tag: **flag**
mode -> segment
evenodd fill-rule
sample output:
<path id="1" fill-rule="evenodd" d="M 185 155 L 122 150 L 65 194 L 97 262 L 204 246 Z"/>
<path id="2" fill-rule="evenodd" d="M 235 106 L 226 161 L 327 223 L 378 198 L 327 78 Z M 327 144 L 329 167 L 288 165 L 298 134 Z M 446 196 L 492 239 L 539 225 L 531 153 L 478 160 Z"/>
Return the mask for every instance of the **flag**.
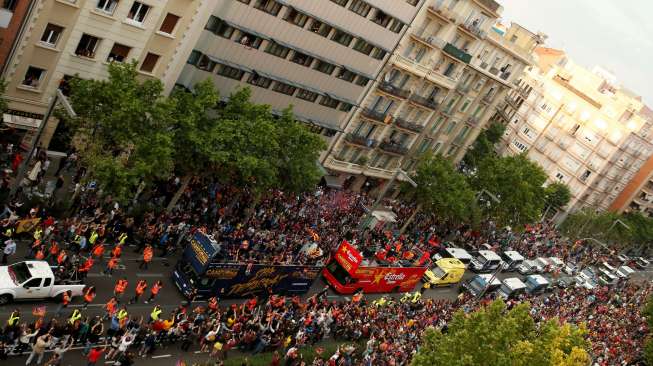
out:
<path id="1" fill-rule="evenodd" d="M 37 226 L 41 219 L 39 218 L 34 218 L 32 219 L 26 219 L 18 221 L 18 225 L 16 231 L 17 235 L 23 232 L 27 232 L 31 231 Z"/>
<path id="2" fill-rule="evenodd" d="M 33 316 L 38 317 L 44 317 L 46 313 L 46 306 L 44 305 L 40 306 L 37 306 L 33 308 L 32 312 Z"/>

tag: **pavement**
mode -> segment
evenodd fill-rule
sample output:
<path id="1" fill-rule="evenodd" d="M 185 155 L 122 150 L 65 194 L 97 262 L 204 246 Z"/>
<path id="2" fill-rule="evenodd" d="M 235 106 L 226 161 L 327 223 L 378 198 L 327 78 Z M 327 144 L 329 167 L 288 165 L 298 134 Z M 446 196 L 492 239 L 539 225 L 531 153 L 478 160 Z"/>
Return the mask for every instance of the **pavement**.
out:
<path id="1" fill-rule="evenodd" d="M 134 253 L 134 248 L 127 248 L 123 253 L 121 264 L 112 276 L 101 273 L 105 266 L 107 258 L 101 263 L 96 262 L 85 283 L 96 287 L 97 293 L 94 303 L 81 313 L 91 316 L 104 314 L 103 306 L 111 298 L 116 280 L 125 276 L 130 283 L 123 299 L 123 304 L 133 296 L 136 282 L 140 279 L 144 279 L 151 285 L 155 280 L 163 281 L 163 288 L 155 301 L 149 304 L 143 304 L 144 296 L 138 304 L 126 305 L 130 316 L 142 316 L 147 319 L 155 303 L 163 308 L 165 314 L 183 303 L 185 299 L 174 285 L 171 274 L 180 253 L 173 257 L 167 258 L 155 257 L 147 270 L 138 269 L 139 254 Z M 139 358 L 135 365 L 175 365 L 180 356 L 190 364 L 207 360 L 209 355 L 196 352 L 192 347 L 190 352 L 182 352 L 177 345 L 157 349 L 151 358 Z M 17 302 L 0 307 L 0 323 L 4 323 L 14 309 L 19 309 L 22 315 L 21 321 L 32 320 L 32 309 L 38 305 L 45 304 L 47 313 L 46 318 L 56 310 L 58 304 L 53 301 L 43 302 Z M 450 287 L 427 289 L 423 295 L 424 298 L 454 300 L 459 294 L 458 285 Z M 63 365 L 86 365 L 81 352 L 81 347 L 75 347 L 65 354 Z M 2 366 L 24 365 L 28 354 L 21 356 L 12 356 L 6 361 L 2 361 Z M 648 281 L 652 279 L 653 270 L 636 271 L 633 277 L 633 281 Z M 60 319 L 65 320 L 74 308 L 82 308 L 82 299 L 78 298 L 73 300 Z M 322 290 L 325 284 L 324 279 L 318 278 L 305 296 L 310 296 Z M 515 272 L 497 274 L 499 280 L 511 277 L 524 277 Z M 342 296 L 330 291 L 328 295 L 331 300 L 348 300 L 350 296 Z M 226 299 L 221 301 L 222 306 L 234 303 L 242 303 L 244 299 Z M 364 297 L 370 301 L 386 294 L 369 294 Z M 468 279 L 476 275 L 468 270 L 462 280 Z M 106 362 L 102 361 L 97 365 L 111 365 L 112 361 Z M 24 247 L 19 246 L 18 254 L 25 253 Z M 23 260 L 17 255 L 12 258 L 14 262 Z M 401 294 L 390 294 L 398 299 Z M 193 303 L 199 305 L 206 301 L 198 301 Z M 46 353 L 45 361 L 49 357 Z"/>

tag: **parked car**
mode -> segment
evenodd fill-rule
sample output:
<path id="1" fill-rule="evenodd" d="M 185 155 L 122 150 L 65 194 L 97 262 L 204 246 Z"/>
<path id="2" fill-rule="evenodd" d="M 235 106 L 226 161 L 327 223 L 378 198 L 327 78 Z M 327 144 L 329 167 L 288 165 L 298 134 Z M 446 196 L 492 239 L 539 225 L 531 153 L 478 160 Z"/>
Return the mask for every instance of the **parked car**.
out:
<path id="1" fill-rule="evenodd" d="M 575 275 L 577 271 L 577 267 L 573 264 L 567 261 L 561 271 L 569 276 L 575 276 Z"/>
<path id="2" fill-rule="evenodd" d="M 502 262 L 501 258 L 495 252 L 488 250 L 480 250 L 475 258 L 472 259 L 470 267 L 471 270 L 477 273 L 485 273 L 492 272 L 496 270 L 500 267 Z"/>
<path id="3" fill-rule="evenodd" d="M 490 274 L 478 274 L 471 279 L 467 281 L 463 282 L 462 290 L 466 290 L 470 292 L 473 296 L 477 296 L 485 290 L 486 294 L 496 291 L 501 285 L 501 281 L 492 275 Z M 491 278 L 492 282 L 490 283 Z"/>
<path id="4" fill-rule="evenodd" d="M 541 275 L 537 274 L 533 274 L 528 276 L 525 278 L 526 290 L 529 294 L 535 295 L 540 294 L 548 290 L 550 285 L 549 281 Z"/>
<path id="5" fill-rule="evenodd" d="M 626 263 L 632 260 L 631 259 L 629 256 L 628 256 L 624 254 L 619 254 L 617 257 L 620 262 L 622 263 Z"/>
<path id="6" fill-rule="evenodd" d="M 424 282 L 436 287 L 443 286 L 450 286 L 459 282 L 462 278 L 465 272 L 465 264 L 455 258 L 444 258 L 435 262 L 435 267 L 424 272 L 423 279 Z"/>
<path id="7" fill-rule="evenodd" d="M 550 260 L 548 258 L 544 257 L 539 257 L 535 259 L 536 263 L 543 269 L 539 272 L 545 273 L 550 272 L 552 269 L 552 264 Z"/>
<path id="8" fill-rule="evenodd" d="M 517 271 L 521 274 L 523 275 L 527 275 L 536 273 L 540 273 L 542 272 L 542 268 L 535 260 L 531 260 L 527 259 L 522 264 L 517 267 Z"/>
<path id="9" fill-rule="evenodd" d="M 503 271 L 514 271 L 518 269 L 516 268 L 523 263 L 525 259 L 519 252 L 515 251 L 504 251 L 501 255 L 503 262 L 504 263 L 502 267 Z"/>
<path id="10" fill-rule="evenodd" d="M 555 281 L 555 285 L 559 288 L 569 288 L 575 286 L 577 282 L 575 278 L 571 276 L 568 276 L 563 274 Z"/>
<path id="11" fill-rule="evenodd" d="M 630 278 L 635 271 L 631 267 L 624 265 L 619 267 L 615 273 L 617 276 L 623 279 L 626 279 Z"/>
<path id="12" fill-rule="evenodd" d="M 516 297 L 525 292 L 527 287 L 525 283 L 520 279 L 515 277 L 513 278 L 507 278 L 502 281 L 502 284 L 498 291 L 498 295 L 502 297 L 507 300 L 507 299 L 511 299 Z"/>
<path id="13" fill-rule="evenodd" d="M 635 259 L 635 266 L 639 269 L 643 270 L 647 269 L 650 264 L 650 262 L 646 259 L 642 257 L 639 257 Z"/>
<path id="14" fill-rule="evenodd" d="M 599 271 L 598 276 L 598 280 L 599 284 L 606 286 L 611 286 L 617 283 L 618 279 L 616 275 L 609 271 L 605 268 L 600 268 Z"/>

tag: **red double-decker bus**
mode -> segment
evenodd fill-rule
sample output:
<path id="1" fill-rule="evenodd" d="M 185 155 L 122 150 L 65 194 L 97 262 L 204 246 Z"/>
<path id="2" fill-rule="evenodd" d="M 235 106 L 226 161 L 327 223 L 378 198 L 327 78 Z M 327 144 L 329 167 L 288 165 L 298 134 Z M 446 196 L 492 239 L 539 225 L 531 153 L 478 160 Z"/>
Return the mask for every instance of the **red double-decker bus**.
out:
<path id="1" fill-rule="evenodd" d="M 410 292 L 421 279 L 428 267 L 420 266 L 399 266 L 395 265 L 389 266 L 363 266 L 363 257 L 361 253 L 346 241 L 343 241 L 322 272 L 324 278 L 335 291 L 341 294 L 351 294 L 361 290 L 365 293 Z"/>

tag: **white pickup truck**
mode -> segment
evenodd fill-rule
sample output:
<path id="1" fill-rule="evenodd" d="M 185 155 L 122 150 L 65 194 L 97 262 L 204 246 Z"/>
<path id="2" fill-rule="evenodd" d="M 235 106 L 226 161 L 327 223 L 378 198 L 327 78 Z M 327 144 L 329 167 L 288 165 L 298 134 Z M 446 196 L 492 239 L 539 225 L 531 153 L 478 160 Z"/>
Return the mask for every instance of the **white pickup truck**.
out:
<path id="1" fill-rule="evenodd" d="M 39 300 L 51 298 L 59 299 L 65 291 L 71 291 L 71 297 L 81 296 L 85 287 L 83 284 L 64 283 L 56 278 L 48 263 L 44 261 L 25 261 L 6 266 L 0 266 L 0 306 L 16 300 Z"/>

